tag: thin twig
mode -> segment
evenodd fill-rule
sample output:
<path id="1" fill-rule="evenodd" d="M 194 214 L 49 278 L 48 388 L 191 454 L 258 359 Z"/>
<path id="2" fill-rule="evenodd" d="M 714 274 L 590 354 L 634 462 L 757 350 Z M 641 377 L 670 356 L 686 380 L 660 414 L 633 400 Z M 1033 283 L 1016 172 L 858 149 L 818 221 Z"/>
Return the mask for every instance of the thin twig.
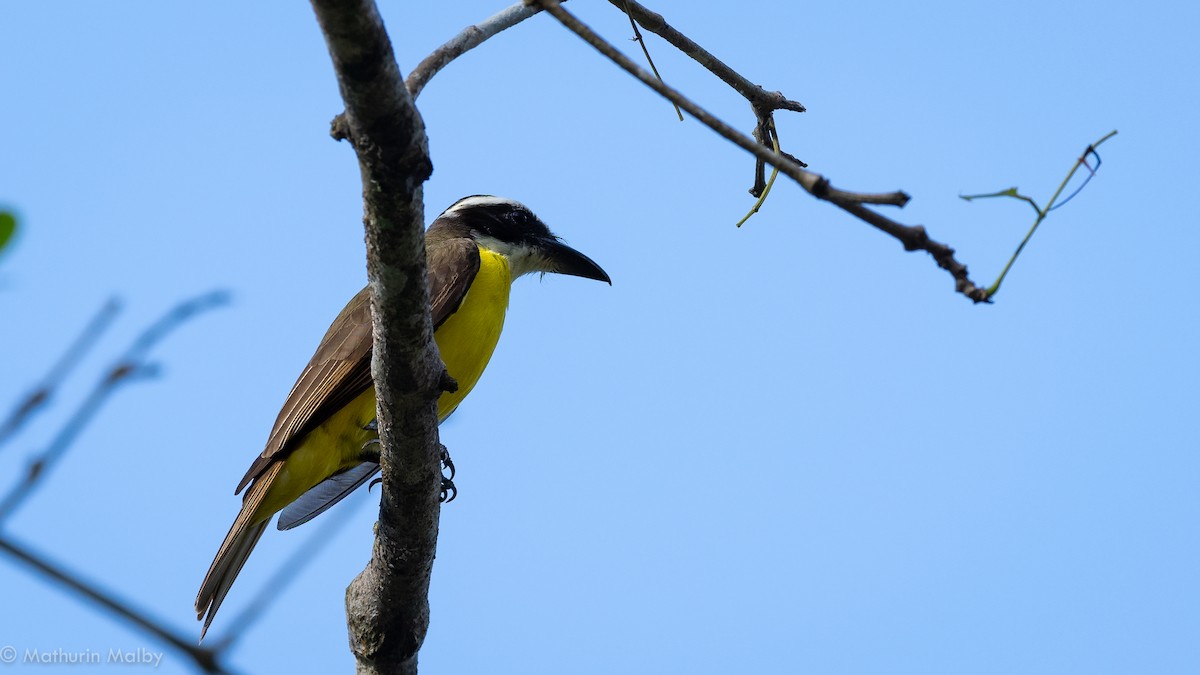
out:
<path id="1" fill-rule="evenodd" d="M 405 84 L 414 99 L 418 97 L 431 78 L 452 61 L 497 34 L 539 13 L 542 9 L 519 2 L 478 23 L 467 27 L 420 62 L 407 77 Z"/>
<path id="2" fill-rule="evenodd" d="M 734 129 L 670 87 L 657 81 L 653 76 L 638 66 L 562 7 L 558 0 L 529 0 L 535 2 L 596 49 L 660 94 L 674 102 L 695 118 L 728 140 L 789 176 L 815 197 L 828 201 L 899 240 L 907 251 L 923 250 L 931 254 L 938 265 L 949 272 L 956 281 L 956 291 L 977 303 L 988 301 L 985 291 L 970 281 L 966 266 L 954 259 L 954 249 L 929 238 L 923 226 L 908 226 L 889 219 L 862 205 L 880 203 L 884 195 L 854 193 L 833 188 L 825 177 L 806 170 L 786 155 L 777 155 L 768 148 Z M 903 204 L 908 201 L 908 195 L 898 191 L 890 194 L 888 203 Z"/>
<path id="3" fill-rule="evenodd" d="M 773 112 L 779 110 L 805 113 L 805 108 L 801 103 L 788 99 L 780 92 L 770 92 L 753 83 L 685 35 L 669 25 L 663 17 L 633 0 L 608 0 L 611 4 L 621 9 L 649 31 L 658 35 L 715 75 L 744 97 L 750 103 L 757 121 L 754 137 L 768 150 L 773 146 L 765 129 L 773 122 Z M 754 182 L 750 190 L 751 196 L 760 197 L 765 187 L 765 161 L 756 157 Z M 808 166 L 803 162 L 793 159 L 802 167 Z"/>
<path id="4" fill-rule="evenodd" d="M 120 309 L 120 302 L 115 298 L 110 298 L 93 317 L 51 369 L 24 399 L 15 406 L 10 416 L 0 427 L 0 447 L 12 436 L 52 399 L 56 390 L 89 349 L 97 343 Z"/>
<path id="5" fill-rule="evenodd" d="M 191 640 L 165 627 L 165 623 L 119 599 L 96 584 L 85 581 L 81 575 L 18 543 L 9 536 L 0 536 L 0 550 L 52 580 L 73 591 L 140 629 L 186 657 L 200 670 L 207 673 L 232 673 L 218 662 L 218 652 L 192 644 Z"/>
<path id="6" fill-rule="evenodd" d="M 994 297 L 1011 268 L 1039 226 L 1050 212 L 1074 198 L 1091 179 L 1099 165 L 1099 156 L 1094 150 L 1117 133 L 1115 129 L 1087 147 L 1082 155 L 1078 158 L 1045 207 L 1040 207 L 1035 200 L 1018 192 L 1016 187 L 992 193 L 972 195 L 959 195 L 962 199 L 969 201 L 980 199 L 1002 197 L 1010 197 L 1030 204 L 1037 214 L 1035 221 L 999 274 L 997 280 L 986 290 L 987 298 Z M 1059 203 L 1058 199 L 1081 166 L 1088 167 L 1089 175 L 1082 184 L 1065 199 Z M 1086 162 L 1090 154 L 1097 158 L 1097 167 L 1091 167 Z"/>
<path id="7" fill-rule="evenodd" d="M 633 40 L 639 44 L 654 75 L 660 82 L 664 82 L 652 59 L 644 39 L 633 16 L 629 1 L 625 0 L 624 5 L 624 10 L 629 19 L 634 35 Z M 671 102 L 674 108 L 678 118 L 682 122 L 684 118 L 679 106 Z"/>
<path id="8" fill-rule="evenodd" d="M 753 106 L 773 110 L 786 110 L 796 112 L 804 112 L 805 108 L 801 103 L 788 99 L 780 92 L 769 92 L 762 87 L 753 83 L 682 33 L 670 26 L 661 15 L 648 9 L 634 0 L 609 0 L 609 2 L 623 11 L 632 10 L 631 16 L 645 29 L 661 37 L 711 72 L 748 100 Z"/>
<path id="9" fill-rule="evenodd" d="M 778 167 L 773 167 L 771 175 L 760 192 L 755 203 L 747 214 L 738 221 L 735 226 L 739 228 L 751 217 L 758 212 L 761 207 L 764 203 L 778 175 L 779 171 Z M 778 153 L 780 149 L 777 133 L 772 121 L 769 125 L 766 131 L 772 142 L 774 151 Z"/>
<path id="10" fill-rule="evenodd" d="M 92 390 L 51 441 L 45 450 L 32 461 L 24 478 L 8 493 L 0 504 L 0 524 L 28 499 L 53 466 L 62 458 L 75 440 L 95 416 L 103 404 L 122 383 L 155 376 L 157 372 L 156 365 L 145 361 L 145 357 L 151 348 L 172 331 L 199 313 L 229 303 L 229 294 L 224 291 L 214 291 L 179 304 L 144 331 L 118 359 Z"/>

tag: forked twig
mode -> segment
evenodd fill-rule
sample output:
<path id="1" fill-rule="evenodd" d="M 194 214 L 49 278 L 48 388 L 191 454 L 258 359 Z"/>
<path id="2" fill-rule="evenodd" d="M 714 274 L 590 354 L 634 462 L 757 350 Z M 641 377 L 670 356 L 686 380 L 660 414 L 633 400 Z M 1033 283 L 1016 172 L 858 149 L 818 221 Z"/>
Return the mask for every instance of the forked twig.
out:
<path id="1" fill-rule="evenodd" d="M 966 202 L 978 199 L 1005 197 L 1016 199 L 1028 203 L 1037 213 L 1036 219 L 1002 270 L 995 282 L 985 291 L 989 299 L 995 295 L 1012 266 L 1044 219 L 1054 210 L 1064 205 L 1081 192 L 1094 176 L 1101 163 L 1096 148 L 1109 139 L 1116 135 L 1118 131 L 1114 130 L 1088 146 L 1072 167 L 1053 195 L 1045 208 L 1040 207 L 1034 199 L 1020 193 L 1016 187 L 992 193 L 971 195 L 960 195 Z M 1088 175 L 1072 193 L 1059 202 L 1059 198 L 1081 166 L 1088 170 Z M 1097 163 L 1094 167 L 1088 164 L 1088 157 L 1094 157 Z"/>
<path id="2" fill-rule="evenodd" d="M 778 168 L 815 197 L 827 201 L 899 240 L 907 251 L 924 250 L 932 256 L 938 266 L 948 271 L 955 280 L 956 291 L 977 303 L 989 301 L 985 292 L 970 279 L 965 265 L 957 261 L 952 248 L 930 238 L 924 227 L 901 224 L 865 207 L 864 204 L 891 204 L 900 206 L 908 202 L 908 195 L 899 191 L 883 194 L 865 194 L 835 189 L 824 176 L 808 171 L 786 155 L 777 155 L 770 149 L 734 129 L 670 87 L 656 80 L 562 7 L 558 0 L 528 0 L 538 4 L 566 27 L 618 65 L 663 96 L 671 100 L 695 118 L 731 142 L 754 155 L 757 159 Z"/>

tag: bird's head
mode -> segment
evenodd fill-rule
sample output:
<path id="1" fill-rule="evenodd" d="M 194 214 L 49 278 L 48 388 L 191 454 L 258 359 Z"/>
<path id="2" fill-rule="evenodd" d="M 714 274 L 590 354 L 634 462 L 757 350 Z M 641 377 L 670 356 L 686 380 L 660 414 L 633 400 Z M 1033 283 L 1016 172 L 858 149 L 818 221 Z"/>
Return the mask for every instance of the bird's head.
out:
<path id="1" fill-rule="evenodd" d="M 534 272 L 567 274 L 611 283 L 608 274 L 587 256 L 561 242 L 527 206 L 513 200 L 489 195 L 474 195 L 459 200 L 443 212 L 430 227 L 429 235 L 444 233 L 470 237 L 483 247 L 504 255 L 509 261 L 514 279 L 524 274 Z"/>

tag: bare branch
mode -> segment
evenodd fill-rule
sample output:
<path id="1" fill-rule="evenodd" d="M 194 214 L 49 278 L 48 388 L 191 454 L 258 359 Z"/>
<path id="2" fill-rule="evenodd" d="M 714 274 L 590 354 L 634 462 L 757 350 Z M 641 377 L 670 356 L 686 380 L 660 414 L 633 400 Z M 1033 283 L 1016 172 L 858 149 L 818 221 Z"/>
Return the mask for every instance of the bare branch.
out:
<path id="1" fill-rule="evenodd" d="M 625 12 L 627 8 L 632 11 L 632 18 L 647 30 L 659 36 L 714 74 L 749 101 L 756 110 L 761 109 L 766 111 L 785 110 L 796 112 L 804 112 L 805 108 L 801 103 L 787 99 L 781 92 L 770 92 L 750 81 L 682 33 L 670 26 L 661 15 L 652 11 L 633 0 L 608 0 L 611 4 Z"/>
<path id="2" fill-rule="evenodd" d="M 519 2 L 479 23 L 468 26 L 420 62 L 407 78 L 406 85 L 413 99 L 417 98 L 431 79 L 451 62 L 495 35 L 541 12 L 540 8 L 526 5 L 523 1 Z M 340 113 L 331 121 L 331 136 L 337 140 L 347 140 L 354 142 L 349 136 L 344 113 Z"/>
<path id="3" fill-rule="evenodd" d="M 117 360 L 66 422 L 44 451 L 31 462 L 26 475 L 0 503 L 0 523 L 8 517 L 28 499 L 53 466 L 63 457 L 75 440 L 95 416 L 102 406 L 123 383 L 156 376 L 158 366 L 145 360 L 149 350 L 169 333 L 199 313 L 228 303 L 229 295 L 224 291 L 215 291 L 179 304 L 145 330 Z"/>
<path id="4" fill-rule="evenodd" d="M 359 673 L 416 673 L 417 654 L 429 625 L 428 591 L 438 532 L 441 478 L 436 406 L 445 371 L 433 340 L 426 272 L 422 186 L 432 171 L 423 123 L 398 69 L 381 17 L 372 0 L 311 0 L 330 53 L 346 110 L 343 131 L 356 149 L 363 183 L 368 272 L 374 323 L 373 375 L 377 398 L 383 484 L 378 525 L 371 561 L 347 589 L 348 629 Z"/>
<path id="5" fill-rule="evenodd" d="M 120 302 L 115 298 L 111 298 L 101 308 L 58 361 L 25 398 L 15 406 L 9 417 L 0 427 L 0 445 L 13 436 L 30 419 L 36 411 L 44 407 L 53 397 L 55 391 L 70 371 L 82 358 L 85 353 L 96 343 L 120 310 Z"/>
<path id="6" fill-rule="evenodd" d="M 678 105 L 695 118 L 731 142 L 749 152 L 764 163 L 777 167 L 815 197 L 828 201 L 899 240 L 908 251 L 923 250 L 931 254 L 939 266 L 948 271 L 954 277 L 957 291 L 977 303 L 988 301 L 985 289 L 981 289 L 969 279 L 966 266 L 954 259 L 954 249 L 929 238 L 923 227 L 904 225 L 863 207 L 863 203 L 880 203 L 885 198 L 890 203 L 906 203 L 908 196 L 898 191 L 887 196 L 849 192 L 833 188 L 825 177 L 806 170 L 787 154 L 777 155 L 769 148 L 734 129 L 670 87 L 660 82 L 638 66 L 562 7 L 558 0 L 528 0 L 539 5 L 585 41 L 649 87 Z M 654 29 L 644 24 L 648 31 Z"/>
<path id="7" fill-rule="evenodd" d="M 188 658 L 199 670 L 209 673 L 231 673 L 218 662 L 218 652 L 192 644 L 192 640 L 166 628 L 164 622 L 155 618 L 108 593 L 97 585 L 84 581 L 78 573 L 69 570 L 36 553 L 7 536 L 0 536 L 0 550 L 32 568 L 39 573 L 89 600 L 122 619 L 132 624 Z"/>
<path id="8" fill-rule="evenodd" d="M 750 81 L 682 33 L 670 26 L 661 15 L 648 9 L 633 0 L 608 0 L 614 5 L 626 13 L 649 31 L 658 35 L 711 72 L 744 97 L 750 103 L 757 122 L 753 137 L 766 148 L 772 148 L 773 144 L 768 129 L 772 126 L 774 110 L 782 110 L 805 113 L 805 108 L 801 103 L 787 99 L 780 91 L 770 92 Z M 748 192 L 755 197 L 760 197 L 765 189 L 765 162 L 760 158 L 756 158 L 754 183 Z M 805 163 L 795 160 L 800 166 L 805 167 Z"/>
<path id="9" fill-rule="evenodd" d="M 526 5 L 523 1 L 517 3 L 479 23 L 467 27 L 420 62 L 409 75 L 406 81 L 406 86 L 414 99 L 418 97 L 430 79 L 453 60 L 497 34 L 539 13 L 542 9 Z"/>

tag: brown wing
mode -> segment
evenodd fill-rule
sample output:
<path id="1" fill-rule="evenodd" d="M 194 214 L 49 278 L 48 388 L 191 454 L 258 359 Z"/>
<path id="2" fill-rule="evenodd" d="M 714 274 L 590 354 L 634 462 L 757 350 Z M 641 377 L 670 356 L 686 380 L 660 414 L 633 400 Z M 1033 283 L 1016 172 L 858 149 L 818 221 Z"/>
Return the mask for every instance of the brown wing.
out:
<path id="1" fill-rule="evenodd" d="M 371 374 L 372 335 L 369 288 L 364 288 L 346 306 L 334 321 L 321 341 L 316 352 L 294 385 L 279 414 L 264 450 L 249 468 L 234 493 L 239 493 L 274 461 L 290 453 L 292 440 L 301 438 L 373 385 Z M 435 239 L 427 243 L 428 280 L 431 294 L 432 319 L 435 329 L 457 310 L 480 266 L 478 245 L 470 238 Z"/>
<path id="2" fill-rule="evenodd" d="M 427 243 L 427 254 L 428 276 L 431 300 L 432 323 L 435 330 L 458 309 L 469 288 L 480 268 L 481 263 L 478 245 L 471 239 L 463 237 L 443 240 L 435 239 Z"/>
<path id="3" fill-rule="evenodd" d="M 276 458 L 282 455 L 289 442 L 319 425 L 335 408 L 329 409 L 330 404 L 344 406 L 371 385 L 370 364 L 372 341 L 369 289 L 365 288 L 353 297 L 330 326 L 313 356 L 292 388 L 278 416 L 264 450 L 251 466 L 237 487 L 235 494 L 240 492 Z"/>

